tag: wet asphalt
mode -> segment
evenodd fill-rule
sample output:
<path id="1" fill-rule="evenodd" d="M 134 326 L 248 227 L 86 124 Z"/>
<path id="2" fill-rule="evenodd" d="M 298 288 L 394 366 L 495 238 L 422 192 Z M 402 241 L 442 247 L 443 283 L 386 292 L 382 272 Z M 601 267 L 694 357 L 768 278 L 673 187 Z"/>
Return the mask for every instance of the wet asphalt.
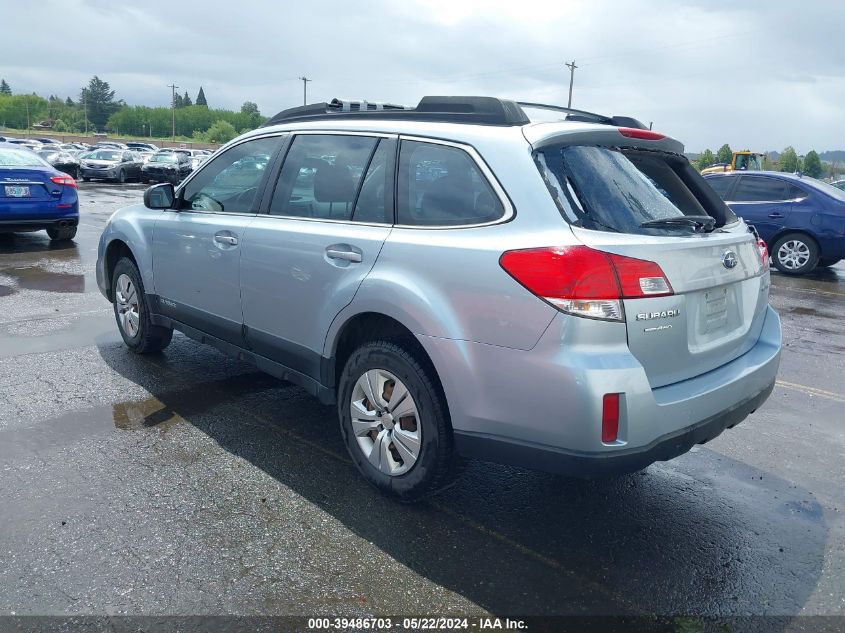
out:
<path id="1" fill-rule="evenodd" d="M 783 319 L 784 349 L 778 384 L 769 402 L 735 429 L 677 459 L 610 481 L 573 481 L 541 473 L 478 462 L 469 463 L 459 484 L 422 505 L 398 505 L 373 492 L 358 476 L 340 440 L 335 413 L 298 389 L 177 334 L 161 356 L 136 357 L 121 345 L 110 307 L 95 287 L 94 268 L 98 236 L 112 211 L 140 199 L 142 187 L 80 184 L 82 223 L 75 243 L 53 249 L 44 233 L 0 235 L 0 614 L 37 615 L 92 614 L 243 614 L 258 615 L 481 614 L 794 615 L 845 615 L 845 262 L 800 279 L 773 274 L 772 303 Z"/>

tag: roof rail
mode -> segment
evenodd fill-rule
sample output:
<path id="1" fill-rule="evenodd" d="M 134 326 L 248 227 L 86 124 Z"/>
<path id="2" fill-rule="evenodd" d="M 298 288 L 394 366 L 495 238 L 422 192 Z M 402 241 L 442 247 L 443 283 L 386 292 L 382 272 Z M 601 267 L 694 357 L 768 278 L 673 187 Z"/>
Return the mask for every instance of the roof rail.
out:
<path id="1" fill-rule="evenodd" d="M 325 120 L 339 118 L 370 118 L 475 124 L 501 126 L 522 126 L 531 122 L 523 108 L 545 109 L 566 113 L 565 121 L 579 121 L 625 127 L 649 129 L 635 118 L 620 116 L 608 116 L 560 106 L 527 102 L 518 102 L 490 97 L 466 96 L 424 96 L 416 107 L 386 103 L 333 99 L 329 102 L 315 103 L 283 110 L 268 120 L 265 126 L 297 121 Z"/>
<path id="2" fill-rule="evenodd" d="M 392 104 L 380 104 L 364 101 L 356 102 L 334 99 L 330 102 L 316 103 L 288 109 L 278 113 L 267 122 L 265 126 L 295 121 L 322 120 L 341 118 L 369 118 L 464 123 L 501 126 L 515 126 L 524 125 L 531 122 L 516 102 L 490 97 L 424 96 L 416 107 L 409 107 Z"/>

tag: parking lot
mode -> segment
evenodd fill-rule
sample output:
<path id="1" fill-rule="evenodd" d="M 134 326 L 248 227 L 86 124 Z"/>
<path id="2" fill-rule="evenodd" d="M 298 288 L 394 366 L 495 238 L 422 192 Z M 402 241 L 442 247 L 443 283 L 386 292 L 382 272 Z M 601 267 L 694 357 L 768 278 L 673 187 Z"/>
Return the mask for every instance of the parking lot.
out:
<path id="1" fill-rule="evenodd" d="M 772 272 L 772 303 L 783 319 L 783 358 L 775 392 L 764 406 L 735 429 L 677 459 L 617 480 L 577 481 L 515 468 L 472 461 L 456 487 L 422 505 L 399 505 L 378 495 L 357 474 L 339 437 L 335 412 L 293 387 L 177 334 L 172 345 L 160 356 L 138 357 L 122 346 L 109 305 L 96 288 L 94 270 L 98 237 L 112 211 L 141 199 L 142 186 L 80 183 L 80 228 L 74 244 L 52 247 L 45 233 L 0 235 L 0 548 L 0 613 L 21 615 L 106 614 L 396 615 L 583 614 L 756 616 L 845 615 L 845 320 L 845 263 L 794 279 Z M 796 624 L 783 617 L 766 621 L 764 630 L 789 630 Z"/>

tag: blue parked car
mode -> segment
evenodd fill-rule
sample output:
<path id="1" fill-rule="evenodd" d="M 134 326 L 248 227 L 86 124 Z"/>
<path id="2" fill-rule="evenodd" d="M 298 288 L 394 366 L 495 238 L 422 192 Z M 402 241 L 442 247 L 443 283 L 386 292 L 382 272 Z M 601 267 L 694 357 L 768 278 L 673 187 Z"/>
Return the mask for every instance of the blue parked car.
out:
<path id="1" fill-rule="evenodd" d="M 845 191 L 813 178 L 779 172 L 743 171 L 706 175 L 707 181 L 732 210 L 755 228 L 768 246 L 773 265 L 783 273 L 796 275 L 808 273 L 817 267 L 832 266 L 845 257 Z"/>
<path id="2" fill-rule="evenodd" d="M 75 237 L 79 218 L 79 207 L 76 181 L 69 175 L 59 171 L 33 152 L 14 145 L 0 144 L 0 232 L 18 232 L 46 230 L 51 240 L 69 240 Z"/>

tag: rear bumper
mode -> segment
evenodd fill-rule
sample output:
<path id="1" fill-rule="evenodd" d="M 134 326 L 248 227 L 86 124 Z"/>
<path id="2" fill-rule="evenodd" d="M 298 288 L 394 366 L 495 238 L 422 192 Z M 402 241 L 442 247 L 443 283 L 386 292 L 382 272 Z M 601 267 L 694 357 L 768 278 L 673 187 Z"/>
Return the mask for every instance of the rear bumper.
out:
<path id="1" fill-rule="evenodd" d="M 705 443 L 738 424 L 765 402 L 774 388 L 774 380 L 770 385 L 760 392 L 727 410 L 684 428 L 661 437 L 645 447 L 597 453 L 579 453 L 548 446 L 539 446 L 472 434 L 455 432 L 455 443 L 460 454 L 468 457 L 529 468 L 574 477 L 603 477 L 624 474 L 640 470 L 658 461 L 667 461 L 688 452 L 694 445 Z"/>
<path id="2" fill-rule="evenodd" d="M 72 226 L 77 226 L 79 217 L 77 212 L 58 217 L 53 216 L 44 218 L 36 217 L 25 219 L 0 219 L 0 232 L 18 232 L 37 231 L 49 228 L 60 228 Z"/>
<path id="3" fill-rule="evenodd" d="M 758 342 L 747 353 L 709 372 L 664 387 L 652 388 L 642 366 L 628 350 L 624 325 L 558 316 L 532 351 L 522 351 L 472 343 L 419 337 L 438 369 L 448 401 L 457 447 L 463 455 L 492 461 L 516 464 L 565 474 L 589 476 L 637 470 L 657 460 L 670 459 L 734 426 L 764 402 L 772 390 L 780 360 L 781 330 L 779 316 L 768 306 Z M 601 401 L 605 393 L 622 393 L 618 441 L 607 444 L 601 442 Z"/>

